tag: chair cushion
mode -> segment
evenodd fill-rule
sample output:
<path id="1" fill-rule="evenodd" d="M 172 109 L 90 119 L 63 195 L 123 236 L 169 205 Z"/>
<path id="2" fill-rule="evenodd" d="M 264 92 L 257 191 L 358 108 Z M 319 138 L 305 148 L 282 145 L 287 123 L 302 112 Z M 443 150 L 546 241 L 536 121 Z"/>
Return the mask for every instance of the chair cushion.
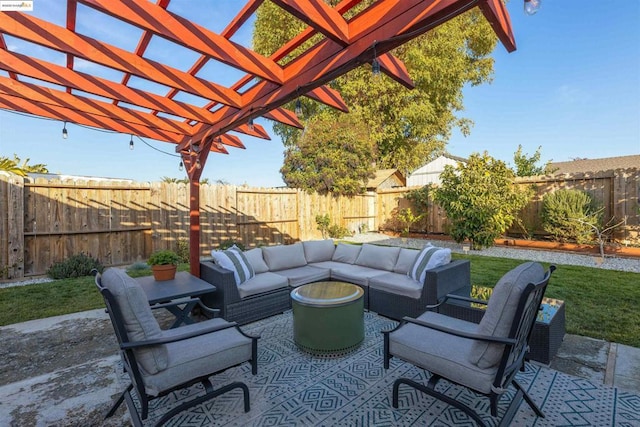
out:
<path id="1" fill-rule="evenodd" d="M 211 253 L 215 263 L 224 268 L 233 272 L 236 285 L 240 285 L 255 276 L 253 268 L 242 251 L 234 245 L 230 249 L 219 251 L 213 250 Z"/>
<path id="2" fill-rule="evenodd" d="M 335 250 L 335 245 L 333 239 L 327 239 L 325 240 L 306 241 L 302 242 L 304 251 L 305 258 L 307 263 L 328 261 L 331 260 Z"/>
<path id="3" fill-rule="evenodd" d="M 125 271 L 117 268 L 107 268 L 101 276 L 101 283 L 113 296 L 122 314 L 122 320 L 127 331 L 128 336 L 131 341 L 139 341 L 155 339 L 162 337 L 162 332 L 151 310 L 145 293 L 136 280 L 127 275 Z M 167 368 L 168 364 L 168 357 L 166 348 L 163 344 L 134 350 L 135 358 L 146 373 L 155 374 Z"/>
<path id="4" fill-rule="evenodd" d="M 368 284 L 370 289 L 375 289 L 387 292 L 388 293 L 406 296 L 411 298 L 418 299 L 421 297 L 422 293 L 423 284 L 410 278 L 405 274 L 389 272 L 379 275 L 370 278 Z"/>
<path id="5" fill-rule="evenodd" d="M 407 274 L 411 278 L 421 283 L 424 283 L 426 271 L 435 268 L 439 266 L 448 264 L 451 260 L 451 250 L 447 248 L 442 248 L 431 246 L 427 246 L 422 249 L 414 261 Z"/>
<path id="6" fill-rule="evenodd" d="M 288 279 L 288 284 L 291 288 L 318 281 L 327 280 L 330 278 L 330 269 L 322 268 L 308 265 L 306 266 L 289 269 L 276 271 L 274 274 L 280 275 Z"/>
<path id="7" fill-rule="evenodd" d="M 156 396 L 165 391 L 170 390 L 190 380 L 212 374 L 251 359 L 251 339 L 244 336 L 234 328 L 230 328 L 199 336 L 166 344 L 168 355 L 168 368 L 153 375 L 143 372 L 143 379 L 146 391 L 149 395 Z M 163 337 L 170 337 L 212 326 L 226 324 L 225 320 L 219 318 L 163 331 Z"/>
<path id="8" fill-rule="evenodd" d="M 238 292 L 241 299 L 251 296 L 279 289 L 288 287 L 288 282 L 287 278 L 277 274 L 269 272 L 258 274 L 244 283 L 240 286 L 238 286 Z"/>
<path id="9" fill-rule="evenodd" d="M 361 245 L 353 245 L 349 244 L 339 243 L 336 247 L 333 255 L 331 260 L 334 261 L 350 264 L 354 264 L 359 254 L 361 249 Z"/>
<path id="10" fill-rule="evenodd" d="M 364 243 L 354 264 L 362 266 L 391 271 L 395 265 L 400 251 L 400 247 L 390 247 L 380 246 Z"/>
<path id="11" fill-rule="evenodd" d="M 507 337 L 513 322 L 519 299 L 525 287 L 530 283 L 538 283 L 544 279 L 544 269 L 541 264 L 534 262 L 528 262 L 521 264 L 504 275 L 495 286 L 487 305 L 486 311 L 478 326 L 478 334 L 500 337 Z M 469 361 L 481 368 L 487 368 L 498 364 L 504 349 L 504 345 L 475 341 L 469 355 Z"/>
<path id="12" fill-rule="evenodd" d="M 434 373 L 482 393 L 489 393 L 498 367 L 494 367 L 483 369 L 469 362 L 468 354 L 474 341 L 413 324 L 406 324 L 389 335 L 389 350 L 392 355 Z M 431 312 L 427 312 L 417 318 L 423 321 L 470 333 L 477 333 L 477 324 Z"/>
<path id="13" fill-rule="evenodd" d="M 249 263 L 252 267 L 256 275 L 257 274 L 264 273 L 270 270 L 264 260 L 262 253 L 262 248 L 255 248 L 244 252 L 244 256 L 245 255 Z"/>
<path id="14" fill-rule="evenodd" d="M 275 271 L 292 268 L 303 266 L 307 264 L 307 260 L 305 259 L 303 246 L 301 242 L 297 242 L 290 245 L 282 245 L 266 247 L 262 248 L 264 260 L 268 266 L 270 271 Z"/>
<path id="15" fill-rule="evenodd" d="M 413 264 L 420 251 L 415 249 L 401 248 L 395 265 L 392 271 L 396 273 L 407 274 L 409 270 Z"/>

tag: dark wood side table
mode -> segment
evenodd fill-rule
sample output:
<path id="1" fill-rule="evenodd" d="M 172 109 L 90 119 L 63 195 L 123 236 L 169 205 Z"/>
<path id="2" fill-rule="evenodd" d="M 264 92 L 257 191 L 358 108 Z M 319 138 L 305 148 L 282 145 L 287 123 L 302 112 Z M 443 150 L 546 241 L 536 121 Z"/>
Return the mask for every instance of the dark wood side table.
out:
<path id="1" fill-rule="evenodd" d="M 157 281 L 151 276 L 140 277 L 136 279 L 140 284 L 146 294 L 150 305 L 155 305 L 169 302 L 173 303 L 164 307 L 176 317 L 176 319 L 170 328 L 174 328 L 182 324 L 191 324 L 195 322 L 188 316 L 198 303 L 199 299 L 193 297 L 217 291 L 215 286 L 187 272 L 178 272 L 173 280 L 161 281 Z"/>

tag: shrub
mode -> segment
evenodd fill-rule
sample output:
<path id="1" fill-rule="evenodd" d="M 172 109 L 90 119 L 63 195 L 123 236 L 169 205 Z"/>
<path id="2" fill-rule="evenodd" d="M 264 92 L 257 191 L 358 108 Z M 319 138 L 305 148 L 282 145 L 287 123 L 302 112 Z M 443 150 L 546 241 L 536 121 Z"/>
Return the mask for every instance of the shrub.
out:
<path id="1" fill-rule="evenodd" d="M 593 240 L 593 230 L 600 224 L 601 216 L 601 212 L 597 208 L 592 197 L 587 193 L 578 190 L 570 189 L 561 189 L 544 196 L 543 201 L 541 216 L 543 228 L 547 232 L 556 240 L 561 242 L 574 241 L 578 243 L 587 243 Z"/>
<path id="2" fill-rule="evenodd" d="M 326 239 L 328 235 L 328 232 L 330 224 L 330 218 L 329 214 L 319 215 L 321 214 L 317 215 L 316 214 L 315 220 L 318 226 L 317 229 L 321 232 L 323 239 Z"/>
<path id="3" fill-rule="evenodd" d="M 240 250 L 245 251 L 245 248 L 243 244 L 234 240 L 230 239 L 229 239 L 222 242 L 221 242 L 219 246 L 220 250 L 224 250 L 229 248 L 235 245 L 235 246 L 239 248 Z"/>
<path id="4" fill-rule="evenodd" d="M 399 211 L 397 215 L 398 220 L 402 223 L 403 228 L 402 229 L 402 236 L 408 236 L 410 231 L 411 226 L 415 223 L 419 221 L 423 218 L 425 214 L 415 215 L 411 209 L 412 208 L 406 208 Z"/>
<path id="5" fill-rule="evenodd" d="M 338 239 L 342 238 L 346 236 L 350 236 L 351 232 L 346 228 L 340 226 L 336 224 L 332 224 L 334 225 L 329 226 L 327 232 L 330 238 L 334 238 Z"/>
<path id="6" fill-rule="evenodd" d="M 190 253 L 189 240 L 187 239 L 182 238 L 178 240 L 177 245 L 176 253 L 178 254 L 181 263 L 189 263 L 190 261 Z"/>
<path id="7" fill-rule="evenodd" d="M 55 263 L 46 271 L 47 275 L 53 279 L 61 279 L 79 277 L 90 276 L 93 269 L 95 269 L 102 273 L 104 268 L 99 261 L 84 253 L 79 253 L 81 254 L 74 255 L 63 261 Z"/>

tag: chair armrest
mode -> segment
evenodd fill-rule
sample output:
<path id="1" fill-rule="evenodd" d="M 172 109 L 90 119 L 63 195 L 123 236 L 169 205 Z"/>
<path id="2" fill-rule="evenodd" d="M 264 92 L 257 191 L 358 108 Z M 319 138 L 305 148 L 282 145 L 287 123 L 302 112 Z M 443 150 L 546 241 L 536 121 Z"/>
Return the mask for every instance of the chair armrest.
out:
<path id="1" fill-rule="evenodd" d="M 422 300 L 425 304 L 435 304 L 446 295 L 452 293 L 465 296 L 469 296 L 471 291 L 471 285 L 470 262 L 467 260 L 455 260 L 447 264 L 427 271 L 426 272 L 422 293 Z"/>
<path id="2" fill-rule="evenodd" d="M 508 345 L 514 345 L 517 341 L 512 338 L 490 336 L 471 333 L 446 327 L 410 317 L 403 317 L 403 324 L 409 323 L 428 328 L 452 335 L 458 336 L 464 338 L 470 339 L 490 342 Z"/>
<path id="3" fill-rule="evenodd" d="M 181 341 L 187 339 L 238 326 L 236 322 L 229 322 L 222 325 L 218 324 L 214 326 L 203 327 L 203 328 L 196 330 L 191 330 L 190 332 L 174 335 L 170 337 L 165 337 L 156 339 L 139 341 L 124 342 L 120 344 L 120 348 L 124 350 L 157 345 Z"/>
<path id="4" fill-rule="evenodd" d="M 488 301 L 474 298 L 468 297 L 452 294 L 448 294 L 436 304 L 428 305 L 427 308 L 429 310 L 437 309 L 438 308 L 449 300 L 453 300 L 457 301 L 466 302 L 484 305 L 488 305 Z"/>

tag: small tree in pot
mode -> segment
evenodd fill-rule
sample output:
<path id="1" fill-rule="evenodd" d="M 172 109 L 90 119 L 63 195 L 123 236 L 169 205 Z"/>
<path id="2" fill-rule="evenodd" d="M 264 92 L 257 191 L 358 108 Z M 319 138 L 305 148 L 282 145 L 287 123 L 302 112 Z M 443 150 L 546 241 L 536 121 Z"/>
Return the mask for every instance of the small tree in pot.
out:
<path id="1" fill-rule="evenodd" d="M 151 254 L 147 262 L 151 267 L 155 280 L 160 281 L 174 279 L 176 271 L 180 258 L 177 253 L 171 250 L 160 250 Z"/>

